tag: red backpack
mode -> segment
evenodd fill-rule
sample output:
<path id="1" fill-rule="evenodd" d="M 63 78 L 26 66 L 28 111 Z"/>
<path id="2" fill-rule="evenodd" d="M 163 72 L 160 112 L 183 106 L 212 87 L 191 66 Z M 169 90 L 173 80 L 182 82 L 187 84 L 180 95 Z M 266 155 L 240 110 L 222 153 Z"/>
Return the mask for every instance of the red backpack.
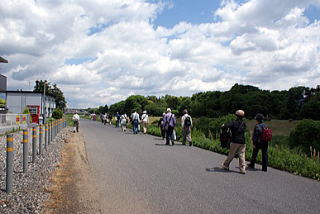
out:
<path id="1" fill-rule="evenodd" d="M 272 139 L 272 130 L 269 128 L 266 127 L 262 129 L 262 132 L 260 140 L 263 142 L 270 142 Z"/>

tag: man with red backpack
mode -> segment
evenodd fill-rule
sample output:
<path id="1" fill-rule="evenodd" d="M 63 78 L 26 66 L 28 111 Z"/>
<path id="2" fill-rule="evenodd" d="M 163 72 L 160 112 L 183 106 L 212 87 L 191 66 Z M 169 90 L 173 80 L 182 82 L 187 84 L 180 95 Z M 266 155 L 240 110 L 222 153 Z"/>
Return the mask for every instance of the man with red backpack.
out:
<path id="1" fill-rule="evenodd" d="M 252 138 L 253 144 L 253 151 L 251 161 L 249 165 L 247 166 L 250 168 L 254 168 L 256 162 L 256 158 L 260 149 L 261 149 L 262 153 L 262 171 L 267 171 L 268 161 L 268 142 L 271 141 L 272 137 L 272 133 L 271 129 L 267 128 L 263 121 L 264 120 L 264 116 L 260 113 L 255 116 L 255 119 L 257 122 L 254 129 Z"/>

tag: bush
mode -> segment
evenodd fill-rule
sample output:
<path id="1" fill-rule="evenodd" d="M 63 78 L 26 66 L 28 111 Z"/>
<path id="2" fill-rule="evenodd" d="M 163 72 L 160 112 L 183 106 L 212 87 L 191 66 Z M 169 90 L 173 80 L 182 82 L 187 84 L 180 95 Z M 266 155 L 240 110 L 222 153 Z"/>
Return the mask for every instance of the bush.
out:
<path id="1" fill-rule="evenodd" d="M 28 108 L 25 108 L 22 114 L 30 114 L 30 112 Z"/>
<path id="2" fill-rule="evenodd" d="M 54 111 L 52 113 L 52 117 L 56 119 L 61 119 L 63 115 L 63 113 L 61 109 L 54 109 Z"/>
<path id="3" fill-rule="evenodd" d="M 302 148 L 304 152 L 306 152 L 310 151 L 310 145 L 318 151 L 320 151 L 320 122 L 308 119 L 305 119 L 298 123 L 298 124 L 294 130 L 290 133 L 290 137 L 289 139 L 290 145 L 297 147 Z"/>

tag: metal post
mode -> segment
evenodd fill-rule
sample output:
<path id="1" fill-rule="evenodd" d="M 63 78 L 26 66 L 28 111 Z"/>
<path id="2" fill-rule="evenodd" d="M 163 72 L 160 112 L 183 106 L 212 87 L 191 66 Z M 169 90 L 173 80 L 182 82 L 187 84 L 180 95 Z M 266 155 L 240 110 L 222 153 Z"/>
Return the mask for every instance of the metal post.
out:
<path id="1" fill-rule="evenodd" d="M 36 127 L 33 127 L 32 130 L 32 163 L 35 163 L 36 155 L 36 142 L 37 136 Z"/>
<path id="2" fill-rule="evenodd" d="M 42 153 L 42 148 L 43 134 L 43 127 L 41 124 L 39 127 L 39 155 L 43 154 Z"/>
<path id="3" fill-rule="evenodd" d="M 22 140 L 23 146 L 23 173 L 26 173 L 27 172 L 28 164 L 28 129 L 24 129 L 23 132 L 23 142 Z"/>
<path id="4" fill-rule="evenodd" d="M 50 139 L 49 143 L 52 143 L 52 138 L 53 140 L 52 135 L 53 135 L 52 128 L 52 122 L 49 123 L 49 129 L 50 133 L 49 136 L 50 134 Z"/>
<path id="5" fill-rule="evenodd" d="M 47 151 L 48 137 L 48 124 L 45 124 L 45 131 L 44 146 L 46 151 Z"/>
<path id="6" fill-rule="evenodd" d="M 12 134 L 8 134 L 7 137 L 7 152 L 6 169 L 6 191 L 7 193 L 11 193 L 12 192 L 13 180 L 13 161 L 14 155 L 13 150 L 14 152 L 13 143 L 13 136 Z"/>

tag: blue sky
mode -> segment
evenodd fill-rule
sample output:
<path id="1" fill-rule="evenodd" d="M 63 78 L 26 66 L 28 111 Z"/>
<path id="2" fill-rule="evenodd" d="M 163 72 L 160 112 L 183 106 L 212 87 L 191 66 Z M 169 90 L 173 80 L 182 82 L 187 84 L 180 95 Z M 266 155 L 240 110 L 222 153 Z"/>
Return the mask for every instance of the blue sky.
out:
<path id="1" fill-rule="evenodd" d="M 151 0 L 148 2 L 163 2 L 169 5 L 156 19 L 154 22 L 155 26 L 164 26 L 168 28 L 172 28 L 172 27 L 180 22 L 186 22 L 194 24 L 198 24 L 205 23 L 214 22 L 214 12 L 220 7 L 221 1 L 219 0 Z M 320 20 L 320 8 L 313 5 L 306 9 L 304 14 L 308 17 L 312 23 L 315 19 Z M 236 0 L 236 2 L 241 3 L 245 3 L 245 0 Z"/>
<path id="2" fill-rule="evenodd" d="M 216 0 L 199 0 L 195 1 L 187 0 L 171 0 L 167 1 L 163 1 L 164 2 L 169 4 L 170 6 L 163 11 L 157 18 L 154 23 L 157 26 L 163 26 L 171 28 L 180 22 L 189 22 L 194 24 L 198 24 L 202 23 L 211 22 L 213 21 L 213 12 L 220 6 L 220 1 Z"/>

